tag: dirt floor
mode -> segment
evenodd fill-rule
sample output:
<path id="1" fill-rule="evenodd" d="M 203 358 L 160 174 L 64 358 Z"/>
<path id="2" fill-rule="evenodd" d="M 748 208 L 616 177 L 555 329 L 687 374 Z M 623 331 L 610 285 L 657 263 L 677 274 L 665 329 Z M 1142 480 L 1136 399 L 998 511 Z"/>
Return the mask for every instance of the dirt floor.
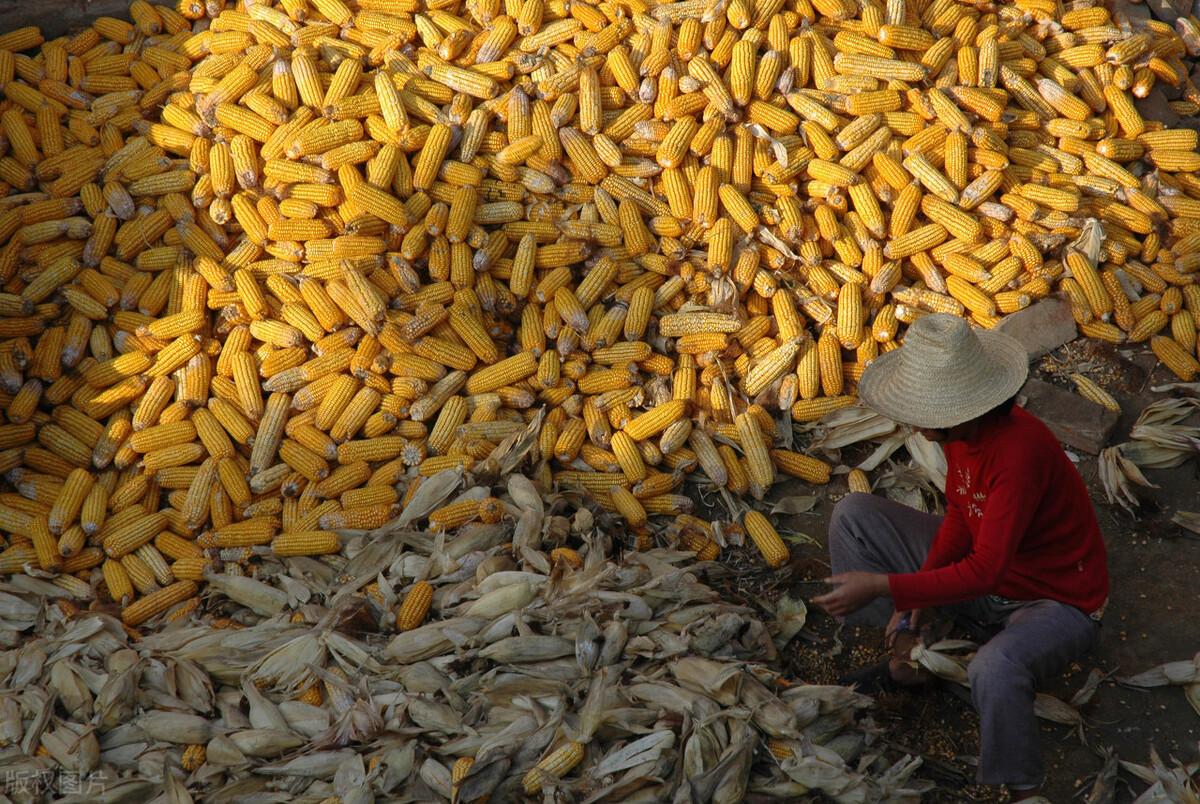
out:
<path id="1" fill-rule="evenodd" d="M 1095 667 L 1108 677 L 1082 711 L 1085 721 L 1081 739 L 1076 729 L 1042 721 L 1042 747 L 1048 770 L 1047 798 L 1054 802 L 1086 801 L 1108 749 L 1121 760 L 1148 765 L 1151 745 L 1166 760 L 1198 761 L 1200 715 L 1189 706 L 1180 687 L 1137 690 L 1118 685 L 1114 678 L 1140 672 L 1165 662 L 1190 658 L 1200 650 L 1200 628 L 1196 625 L 1200 604 L 1200 537 L 1169 523 L 1176 510 L 1200 511 L 1200 470 L 1195 459 L 1174 470 L 1146 471 L 1146 477 L 1161 488 L 1145 490 L 1140 519 L 1105 503 L 1094 456 L 1080 455 L 1079 468 L 1090 489 L 1108 547 L 1112 592 L 1099 650 L 1044 690 L 1066 700 L 1076 693 Z M 946 686 L 921 692 L 880 695 L 874 716 L 891 748 L 925 757 L 924 776 L 939 783 L 929 802 L 1007 801 L 1007 792 L 973 785 L 974 762 L 978 752 L 977 719 L 971 706 Z M 1175 381 L 1160 368 L 1152 373 L 1153 357 L 1136 353 L 1131 364 L 1114 353 L 1076 342 L 1050 355 L 1038 368 L 1043 379 L 1058 383 L 1055 372 L 1084 370 L 1108 388 L 1122 404 L 1123 414 L 1109 444 L 1122 442 L 1143 405 L 1163 397 L 1149 387 Z M 833 683 L 846 672 L 880 659 L 883 633 L 870 629 L 843 629 L 814 607 L 810 607 L 809 624 L 781 658 L 788 670 L 806 682 Z M 780 526 L 810 537 L 813 543 L 793 545 L 793 559 L 785 578 L 768 577 L 749 566 L 737 585 L 767 599 L 784 591 L 807 600 L 818 593 L 828 569 L 825 536 L 832 507 L 847 490 L 840 478 L 819 492 L 821 499 L 810 513 L 783 518 Z M 1126 773 L 1119 774 L 1115 802 L 1133 801 L 1147 785 Z M 811 487 L 803 486 L 791 493 L 813 494 Z M 776 496 L 787 496 L 789 488 L 776 486 Z"/>

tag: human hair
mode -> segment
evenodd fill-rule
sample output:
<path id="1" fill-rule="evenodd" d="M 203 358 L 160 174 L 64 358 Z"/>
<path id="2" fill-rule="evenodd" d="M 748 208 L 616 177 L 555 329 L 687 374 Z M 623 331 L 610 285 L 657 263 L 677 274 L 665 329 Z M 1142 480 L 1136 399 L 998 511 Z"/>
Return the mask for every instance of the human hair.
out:
<path id="1" fill-rule="evenodd" d="M 1014 395 L 977 417 L 963 424 L 980 423 L 987 423 L 995 418 L 1009 415 L 1016 402 L 1017 395 Z M 939 435 L 939 440 L 948 439 L 953 428 L 925 428 L 929 431 Z"/>
<path id="2" fill-rule="evenodd" d="M 1001 416 L 1008 415 L 1011 411 L 1016 402 L 1017 396 L 1016 394 L 991 409 L 980 418 L 987 418 L 995 416 Z"/>

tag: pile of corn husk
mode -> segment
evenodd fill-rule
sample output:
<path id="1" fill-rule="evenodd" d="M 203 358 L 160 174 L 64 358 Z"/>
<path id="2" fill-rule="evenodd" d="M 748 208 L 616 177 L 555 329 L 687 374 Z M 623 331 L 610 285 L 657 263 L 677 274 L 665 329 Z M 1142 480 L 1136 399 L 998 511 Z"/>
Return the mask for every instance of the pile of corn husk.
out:
<path id="1" fill-rule="evenodd" d="M 873 491 L 922 511 L 941 512 L 947 467 L 945 456 L 940 446 L 927 440 L 918 432 L 883 416 L 860 403 L 831 412 L 818 422 L 799 424 L 797 429 L 809 435 L 808 451 L 823 455 L 837 463 L 834 473 L 848 472 L 851 468 L 874 474 L 872 480 Z M 872 445 L 870 453 L 852 466 L 837 461 L 849 459 L 842 449 L 861 444 Z"/>
<path id="2" fill-rule="evenodd" d="M 35 792 L 78 801 L 192 800 L 231 801 L 337 797 L 347 803 L 389 798 L 428 801 L 551 799 L 566 801 L 738 801 L 751 792 L 793 799 L 817 791 L 838 802 L 915 802 L 933 783 L 916 778 L 921 759 L 885 753 L 870 715 L 871 699 L 843 686 L 810 685 L 780 674 L 779 652 L 805 626 L 804 602 L 782 596 L 767 615 L 725 599 L 712 585 L 729 569 L 672 547 L 626 552 L 618 518 L 578 492 L 544 493 L 528 477 L 540 420 L 507 440 L 471 472 L 449 468 L 422 483 L 397 520 L 373 531 L 341 531 L 346 548 L 338 556 L 285 558 L 263 555 L 255 577 L 211 573 L 207 603 L 188 618 L 152 622 L 138 636 L 105 611 L 77 613 L 52 602 L 62 591 L 39 577 L 16 575 L 0 587 L 0 681 L 11 693 L 0 696 L 0 767 L 10 791 L 37 801 Z M 935 505 L 946 471 L 937 446 L 858 405 L 795 429 L 810 448 L 837 460 L 846 448 L 868 442 L 877 446 L 857 467 L 878 470 L 875 490 L 925 509 Z M 497 524 L 471 523 L 450 534 L 421 529 L 430 512 L 453 501 L 491 496 L 503 501 L 506 515 Z M 429 623 L 402 634 L 392 632 L 398 593 L 420 579 L 436 588 Z M 523 780 L 537 763 L 567 741 L 585 745 L 584 760 L 561 778 L 548 778 L 536 796 L 526 796 Z M 949 641 L 919 649 L 912 659 L 949 680 L 965 683 L 970 644 Z M 1072 704 L 1039 695 L 1038 715 L 1081 728 L 1082 719 Z M 577 546 L 583 566 L 551 560 L 552 549 Z M 452 767 L 463 756 L 474 760 L 466 779 L 452 783 Z M 725 546 L 739 538 L 716 526 L 713 533 Z"/>
<path id="3" fill-rule="evenodd" d="M 1151 747 L 1149 766 L 1123 761 L 1119 762 L 1121 769 L 1150 786 L 1134 802 L 1134 804 L 1200 804 L 1200 784 L 1196 778 L 1200 770 L 1200 762 L 1185 763 L 1176 761 L 1169 767 Z M 1191 659 L 1168 662 L 1132 676 L 1119 678 L 1118 682 L 1124 686 L 1141 689 L 1171 686 L 1181 686 L 1186 699 L 1193 709 L 1200 715 L 1200 652 Z"/>
<path id="4" fill-rule="evenodd" d="M 1143 475 L 1142 469 L 1165 469 L 1177 467 L 1200 453 L 1200 425 L 1185 422 L 1200 411 L 1200 399 L 1191 397 L 1161 399 L 1149 405 L 1144 409 L 1131 429 L 1129 441 L 1101 450 L 1098 465 L 1099 476 L 1109 504 L 1119 504 L 1132 514 L 1141 504 L 1136 492 L 1136 487 L 1158 488 Z M 1187 388 L 1186 384 L 1175 384 L 1154 390 L 1170 390 L 1174 388 Z"/>
<path id="5" fill-rule="evenodd" d="M 472 476 L 452 468 L 425 481 L 399 520 L 372 532 L 345 532 L 344 554 L 326 559 L 265 557 L 256 578 L 213 574 L 204 616 L 153 625 L 136 641 L 118 619 L 100 611 L 71 614 L 52 602 L 57 590 L 36 577 L 16 576 L 0 586 L 0 680 L 0 773 L 29 801 L 36 786 L 69 801 L 235 801 L 318 800 L 336 795 L 343 803 L 387 799 L 433 801 L 521 801 L 526 772 L 566 740 L 586 745 L 584 760 L 562 778 L 547 778 L 537 796 L 566 801 L 738 801 L 751 792 L 794 798 L 816 790 L 841 803 L 917 801 L 930 784 L 913 778 L 921 759 L 882 755 L 868 711 L 872 700 L 846 687 L 811 685 L 784 678 L 769 664 L 804 625 L 804 604 L 782 597 L 771 619 L 725 599 L 704 580 L 726 569 L 669 548 L 621 552 L 614 517 L 572 494 L 542 496 L 517 468 L 527 439 L 513 438 Z M 504 501 L 508 514 L 500 523 L 467 525 L 452 536 L 413 528 L 431 509 L 458 498 L 490 494 Z M 430 622 L 410 632 L 389 634 L 395 592 L 420 578 L 436 587 Z M 549 551 L 566 541 L 581 545 L 582 567 L 550 562 Z M 459 757 L 474 757 L 469 775 L 452 788 L 452 768 Z"/>
<path id="6" fill-rule="evenodd" d="M 1200 715 L 1200 652 L 1191 659 L 1169 662 L 1135 675 L 1119 679 L 1120 683 L 1128 686 L 1142 689 L 1167 686 L 1183 686 L 1186 699 L 1196 712 Z"/>
<path id="7" fill-rule="evenodd" d="M 1155 750 L 1151 749 L 1149 766 L 1121 760 L 1119 764 L 1122 769 L 1150 786 L 1134 800 L 1133 804 L 1200 804 L 1200 788 L 1195 777 L 1200 768 L 1200 764 L 1194 762 L 1185 764 L 1176 760 L 1169 766 L 1165 763 Z"/>
<path id="8" fill-rule="evenodd" d="M 62 592 L 38 577 L 17 575 L 0 587 L 0 683 L 10 692 L 0 695 L 0 767 L 13 800 L 128 801 L 342 800 L 501 801 L 737 801 L 752 793 L 792 798 L 818 792 L 837 802 L 915 802 L 932 784 L 916 777 L 921 759 L 885 753 L 870 715 L 871 699 L 843 686 L 810 685 L 779 674 L 778 652 L 805 626 L 804 603 L 784 596 L 768 616 L 725 599 L 711 584 L 729 570 L 670 547 L 624 552 L 617 518 L 574 492 L 545 495 L 524 475 L 537 423 L 506 441 L 474 473 L 448 469 L 423 483 L 398 519 L 372 532 L 344 531 L 345 551 L 324 559 L 264 557 L 256 577 L 212 574 L 208 604 L 189 619 L 152 623 L 139 638 L 104 611 L 77 613 L 51 602 Z M 939 449 L 863 408 L 846 408 L 799 433 L 828 456 L 861 441 L 879 444 L 859 466 L 882 467 L 876 489 L 900 499 L 933 497 L 945 470 Z M 506 515 L 498 524 L 471 523 L 451 535 L 416 528 L 439 505 L 491 495 L 504 502 Z M 430 622 L 406 633 L 390 633 L 397 592 L 422 579 L 436 588 Z M 962 685 L 972 644 L 948 640 L 914 649 L 913 662 Z M 548 777 L 534 797 L 523 792 L 528 770 L 566 741 L 585 745 L 584 760 L 561 778 Z M 1140 801 L 1163 801 L 1191 784 L 1188 768 L 1168 768 L 1156 760 L 1148 767 L 1120 763 L 1151 786 Z M 1096 678 L 1068 702 L 1039 694 L 1038 715 L 1084 732 L 1079 708 L 1096 692 Z M 1122 680 L 1131 685 L 1182 684 L 1194 706 L 1200 658 Z M 1167 400 L 1146 412 L 1140 427 L 1174 427 L 1183 407 Z M 581 567 L 550 559 L 553 547 L 579 545 Z M 452 782 L 452 768 L 462 756 L 475 760 L 464 780 Z M 904 446 L 911 462 L 894 460 Z"/>

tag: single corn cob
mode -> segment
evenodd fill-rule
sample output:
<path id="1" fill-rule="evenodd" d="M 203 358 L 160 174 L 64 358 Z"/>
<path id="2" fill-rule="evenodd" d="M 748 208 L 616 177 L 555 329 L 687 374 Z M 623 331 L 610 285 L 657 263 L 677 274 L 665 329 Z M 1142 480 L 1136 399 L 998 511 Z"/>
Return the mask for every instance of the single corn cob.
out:
<path id="1" fill-rule="evenodd" d="M 433 591 L 432 586 L 426 581 L 418 581 L 406 594 L 396 614 L 396 628 L 400 631 L 410 631 L 421 625 L 425 620 L 429 612 Z"/>
<path id="2" fill-rule="evenodd" d="M 768 519 L 758 511 L 751 510 L 746 512 L 743 521 L 743 526 L 763 557 L 769 567 L 776 569 L 784 565 L 789 557 L 789 551 L 777 532 Z"/>
<path id="3" fill-rule="evenodd" d="M 537 765 L 526 774 L 523 780 L 523 789 L 527 795 L 535 795 L 541 790 L 547 778 L 561 778 L 571 771 L 583 758 L 586 748 L 585 744 L 573 741 L 568 741 L 552 751 L 539 761 Z"/>
<path id="4" fill-rule="evenodd" d="M 800 478 L 810 483 L 821 484 L 828 483 L 830 478 L 830 466 L 819 459 L 787 450 L 773 449 L 770 453 L 775 465 L 784 473 Z"/>
<path id="5" fill-rule="evenodd" d="M 564 562 L 575 569 L 580 569 L 583 565 L 583 559 L 576 550 L 566 547 L 558 547 L 550 550 L 550 557 L 551 561 L 556 563 L 560 561 Z"/>
<path id="6" fill-rule="evenodd" d="M 756 499 L 761 499 L 775 480 L 774 465 L 771 460 L 757 419 L 748 413 L 742 413 L 735 418 L 736 430 L 742 451 L 746 458 L 751 490 Z"/>
<path id="7" fill-rule="evenodd" d="M 174 605 L 197 594 L 198 588 L 195 582 L 184 580 L 172 584 L 148 595 L 125 607 L 122 613 L 122 621 L 129 626 L 136 626 L 157 615 L 164 612 Z"/>
<path id="8" fill-rule="evenodd" d="M 340 549 L 340 541 L 336 533 L 329 531 L 314 531 L 312 532 L 292 532 L 280 534 L 271 541 L 271 552 L 279 556 L 306 556 L 325 555 L 335 553 Z"/>
<path id="9" fill-rule="evenodd" d="M 1150 340 L 1152 350 L 1162 363 L 1183 382 L 1191 382 L 1200 370 L 1200 361 L 1195 357 L 1187 352 L 1171 337 L 1155 335 Z"/>
<path id="10" fill-rule="evenodd" d="M 1070 375 L 1079 394 L 1086 399 L 1120 414 L 1121 409 L 1119 404 L 1112 395 L 1092 380 L 1081 374 L 1075 373 Z"/>
<path id="11" fill-rule="evenodd" d="M 848 486 L 850 491 L 856 493 L 871 493 L 871 483 L 866 473 L 862 470 L 857 468 L 851 470 L 847 477 Z"/>

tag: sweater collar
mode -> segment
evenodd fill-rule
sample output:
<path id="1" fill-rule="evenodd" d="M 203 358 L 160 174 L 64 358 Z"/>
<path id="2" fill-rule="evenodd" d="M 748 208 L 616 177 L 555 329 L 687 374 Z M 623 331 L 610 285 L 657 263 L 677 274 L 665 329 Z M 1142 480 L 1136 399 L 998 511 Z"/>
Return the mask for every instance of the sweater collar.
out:
<path id="1" fill-rule="evenodd" d="M 984 422 L 979 425 L 971 436 L 950 442 L 961 444 L 969 452 L 975 452 L 986 447 L 996 439 L 1003 436 L 1018 414 L 1019 409 L 1015 407 L 1010 413 L 990 417 Z"/>

